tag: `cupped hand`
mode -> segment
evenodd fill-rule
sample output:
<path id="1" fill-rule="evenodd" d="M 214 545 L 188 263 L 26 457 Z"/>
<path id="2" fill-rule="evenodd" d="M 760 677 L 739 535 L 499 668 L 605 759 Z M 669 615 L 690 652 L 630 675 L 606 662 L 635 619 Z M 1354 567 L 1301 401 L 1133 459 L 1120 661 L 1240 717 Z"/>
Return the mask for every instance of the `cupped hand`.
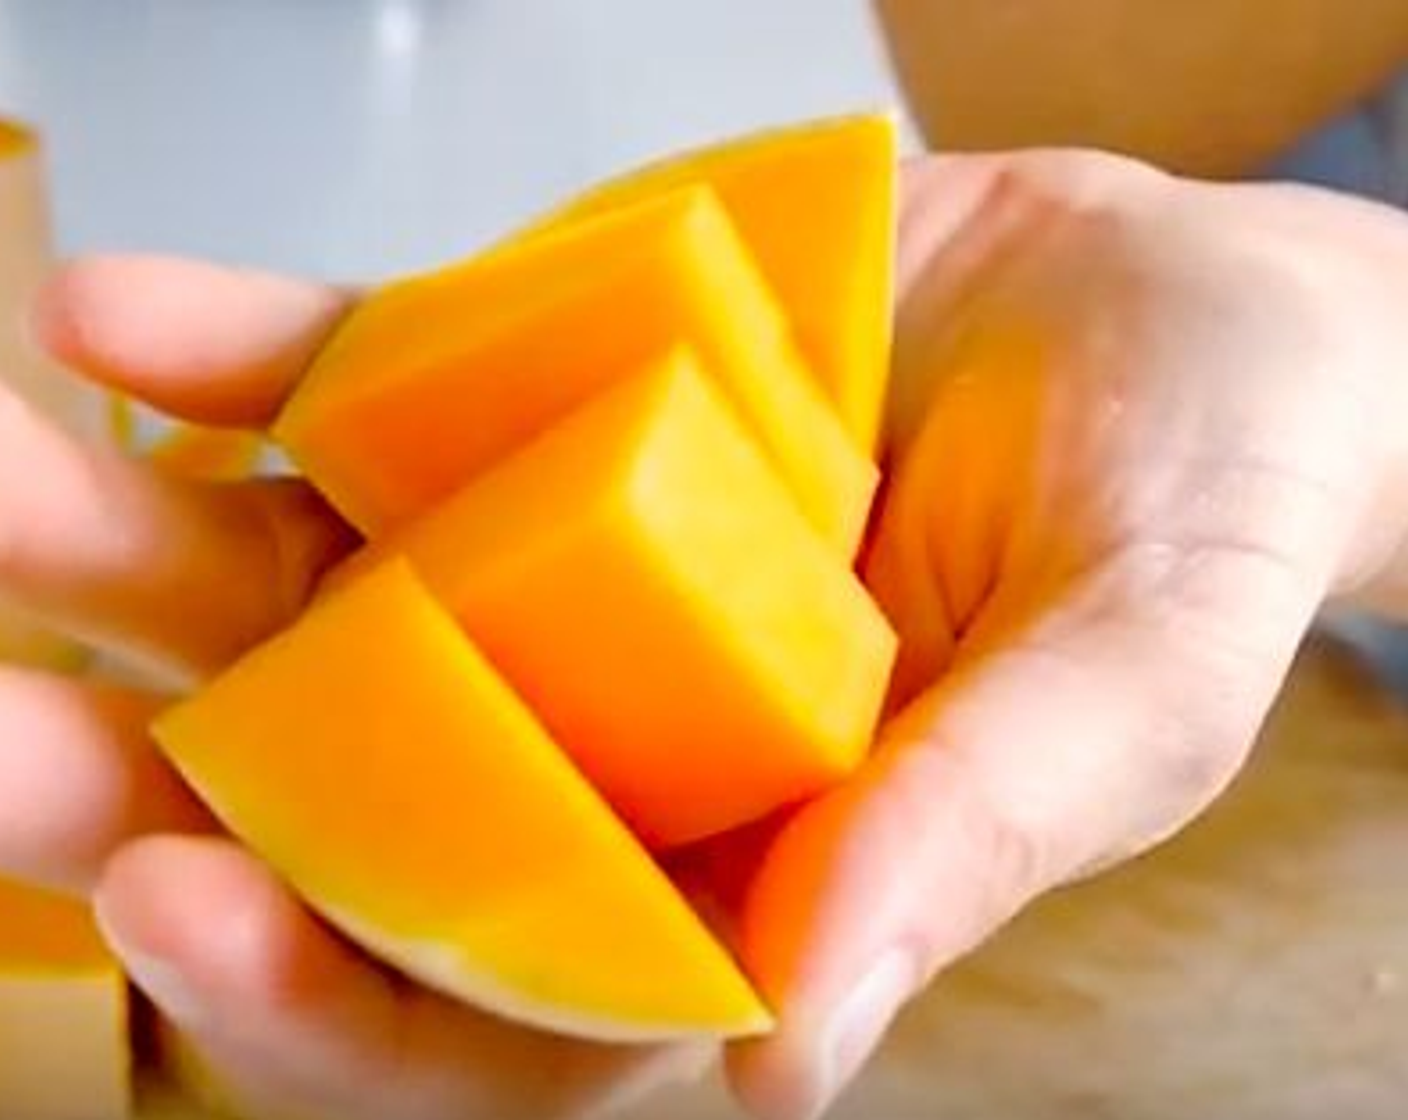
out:
<path id="1" fill-rule="evenodd" d="M 1407 606 L 1403 549 L 1408 511 L 1408 219 L 1381 207 L 1292 186 L 1192 184 L 1113 157 L 1069 152 L 932 158 L 910 166 L 904 204 L 888 489 L 866 565 L 868 580 L 903 637 L 893 719 L 868 767 L 849 785 L 798 812 L 771 847 L 744 908 L 742 954 L 766 996 L 784 1010 L 778 1034 L 740 1048 L 731 1064 L 734 1086 L 759 1114 L 812 1117 L 849 1082 L 905 1001 L 1040 894 L 1157 845 L 1204 809 L 1238 772 L 1315 612 L 1329 596 L 1354 594 L 1383 608 Z"/>

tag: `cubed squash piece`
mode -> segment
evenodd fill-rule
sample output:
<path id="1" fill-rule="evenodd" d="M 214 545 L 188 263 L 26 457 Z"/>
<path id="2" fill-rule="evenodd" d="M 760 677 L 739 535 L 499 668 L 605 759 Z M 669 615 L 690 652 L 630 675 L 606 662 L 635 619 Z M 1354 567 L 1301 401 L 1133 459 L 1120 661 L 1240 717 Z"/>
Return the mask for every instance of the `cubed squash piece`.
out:
<path id="1" fill-rule="evenodd" d="M 131 1070 L 127 1018 L 127 985 L 122 971 L 101 940 L 88 908 L 81 903 L 0 879 L 0 1116 L 26 1120 L 122 1120 L 129 1114 Z"/>
<path id="2" fill-rule="evenodd" d="M 661 871 L 404 563 L 395 561 L 369 569 L 315 605 L 291 628 L 248 655 L 199 694 L 160 717 L 154 733 L 168 756 L 227 826 L 273 865 L 325 919 L 376 955 L 432 988 L 535 1026 L 588 1037 L 623 1041 L 748 1034 L 766 1027 L 768 1018 L 745 978 Z"/>
<path id="3" fill-rule="evenodd" d="M 896 648 L 892 633 L 858 578 L 808 527 L 696 358 L 677 350 L 584 407 L 534 443 L 352 563 L 365 565 L 390 552 L 408 556 L 432 590 L 531 705 L 599 790 L 650 845 L 664 848 L 719 833 L 825 789 L 850 773 L 868 750 Z"/>
<path id="4" fill-rule="evenodd" d="M 333 337 L 275 425 L 275 437 L 345 517 L 372 536 L 424 510 L 607 387 L 638 371 L 643 362 L 677 342 L 695 347 L 811 522 L 840 556 L 854 557 L 877 482 L 877 469 L 852 443 L 794 346 L 786 321 L 716 196 L 705 188 L 676 192 L 531 241 L 502 248 L 443 272 L 388 286 L 361 305 Z"/>
<path id="5" fill-rule="evenodd" d="M 708 184 L 717 192 L 789 318 L 802 351 L 860 447 L 870 454 L 875 448 L 885 402 L 890 350 L 895 258 L 898 142 L 893 118 L 885 113 L 843 116 L 766 130 L 677 154 L 590 188 L 530 227 L 529 237 L 691 182 Z"/>

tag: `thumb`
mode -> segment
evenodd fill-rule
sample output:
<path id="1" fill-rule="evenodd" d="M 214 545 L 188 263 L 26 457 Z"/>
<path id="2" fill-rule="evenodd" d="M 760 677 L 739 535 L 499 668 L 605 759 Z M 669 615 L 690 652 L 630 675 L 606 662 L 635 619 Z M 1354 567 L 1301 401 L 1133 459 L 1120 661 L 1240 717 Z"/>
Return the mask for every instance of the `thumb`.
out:
<path id="1" fill-rule="evenodd" d="M 1265 612 L 1259 640 L 1219 643 L 1208 626 L 1176 633 L 1195 622 L 1147 601 L 1137 610 L 1110 611 L 1107 603 L 1042 617 L 1018 633 L 970 646 L 946 676 L 898 717 L 859 779 L 799 812 L 767 855 L 744 908 L 740 949 L 746 966 L 780 1016 L 779 1030 L 730 1053 L 730 1078 L 740 1100 L 758 1116 L 791 1120 L 818 1116 L 863 1065 L 900 1009 L 935 973 L 970 951 L 1037 895 L 1108 861 L 1131 855 L 1169 835 L 1208 804 L 1236 772 L 1275 694 L 1313 607 L 1313 596 L 1296 593 L 1297 608 Z"/>

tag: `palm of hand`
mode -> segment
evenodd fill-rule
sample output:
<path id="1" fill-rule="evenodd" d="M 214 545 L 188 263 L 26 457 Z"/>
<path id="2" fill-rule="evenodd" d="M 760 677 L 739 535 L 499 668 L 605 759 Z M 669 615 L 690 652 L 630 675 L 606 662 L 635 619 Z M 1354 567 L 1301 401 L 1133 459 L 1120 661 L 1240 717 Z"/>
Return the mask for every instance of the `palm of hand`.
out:
<path id="1" fill-rule="evenodd" d="M 1383 420 L 1393 412 L 1382 371 L 1408 354 L 1374 268 L 1393 265 L 1378 213 L 1297 193 L 1195 187 L 1096 156 L 1040 155 L 921 163 L 907 184 L 890 481 L 867 572 L 905 640 L 895 698 L 906 702 L 857 780 L 794 815 L 737 904 L 740 953 L 783 1017 L 778 1034 L 730 1055 L 735 1089 L 761 1114 L 810 1115 L 849 1079 L 900 1002 L 1040 891 L 1158 841 L 1202 808 L 1235 771 L 1322 596 L 1381 568 L 1402 527 L 1370 523 L 1371 478 L 1401 476 Z M 584 1110 L 676 1069 L 680 1055 L 572 1045 L 505 1026 L 389 979 L 330 937 L 259 864 L 226 840 L 149 836 L 205 826 L 140 730 L 155 700 L 10 672 L 0 675 L 0 869 L 84 890 L 96 881 L 104 923 L 135 976 L 248 1100 L 313 1115 L 446 1117 Z M 0 526 L 38 526 L 0 542 L 0 587 L 86 635 L 189 665 L 211 667 L 289 616 L 343 538 L 333 519 L 301 488 L 262 483 L 229 489 L 177 484 L 110 456 L 78 451 L 8 405 L 0 408 L 0 448 L 52 484 L 45 492 L 0 494 Z M 338 292 L 167 262 L 79 264 L 49 291 L 40 335 L 74 365 L 186 418 L 237 425 L 264 422 L 346 303 Z"/>
<path id="2" fill-rule="evenodd" d="M 1290 188 L 1188 185 L 1123 161 L 1068 152 L 930 160 L 911 168 L 902 230 L 890 478 L 866 576 L 903 637 L 894 720 L 871 767 L 850 786 L 799 815 L 770 852 L 753 892 L 744 935 L 755 970 L 791 1011 L 795 1042 L 741 1058 L 742 1084 L 776 1112 L 801 1114 L 847 1079 L 899 1002 L 1039 893 L 1156 844 L 1200 813 L 1236 773 L 1323 598 L 1376 575 L 1403 534 L 1402 518 L 1374 517 L 1386 480 L 1404 477 L 1395 449 L 1393 372 L 1408 354 L 1384 263 L 1408 256 L 1408 237 L 1375 208 Z"/>
<path id="3" fill-rule="evenodd" d="M 899 693 L 911 697 L 950 668 L 969 673 L 986 657 L 1029 662 L 1028 708 L 1042 679 L 1078 709 L 1104 711 L 1102 735 L 1090 736 L 1061 765 L 1106 791 L 1103 802 L 1145 814 L 1122 829 L 1150 842 L 1184 821 L 1231 776 L 1314 610 L 1340 574 L 1344 546 L 1368 518 L 1365 465 L 1388 457 L 1389 439 L 1368 371 L 1347 370 L 1345 339 L 1368 328 L 1366 308 L 1324 298 L 1263 222 L 1238 221 L 1236 196 L 1188 199 L 1189 189 L 1134 166 L 1056 157 L 1032 161 L 1025 175 L 988 182 L 978 205 L 988 214 L 956 234 L 938 257 L 959 267 L 916 272 L 901 314 L 899 374 L 904 417 L 894 426 L 905 446 L 868 575 L 905 635 Z M 1055 829 L 1065 843 L 1083 843 L 1072 821 Z M 1146 805 L 1150 786 L 1164 790 L 1166 806 Z M 987 240 L 965 269 L 970 241 Z"/>

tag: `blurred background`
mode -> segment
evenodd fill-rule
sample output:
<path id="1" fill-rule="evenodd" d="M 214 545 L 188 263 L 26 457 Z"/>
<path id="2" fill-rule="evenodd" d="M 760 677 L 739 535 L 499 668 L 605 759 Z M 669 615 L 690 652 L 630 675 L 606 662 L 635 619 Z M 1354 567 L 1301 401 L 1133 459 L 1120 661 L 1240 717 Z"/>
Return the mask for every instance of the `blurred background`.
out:
<path id="1" fill-rule="evenodd" d="M 670 148 L 775 121 L 895 103 L 896 95 L 864 0 L 713 0 L 707 3 L 609 0 L 0 0 L 0 111 L 29 119 L 47 136 L 61 250 L 125 247 L 178 251 L 338 278 L 373 278 L 461 255 L 574 187 Z"/>
<path id="2" fill-rule="evenodd" d="M 0 0 L 0 112 L 28 118 L 47 136 L 61 250 L 136 247 L 184 252 L 338 278 L 376 278 L 463 254 L 577 186 L 664 150 L 771 122 L 901 102 L 869 0 L 711 0 L 707 3 L 614 0 Z M 1295 144 L 1264 170 L 1387 197 L 1408 198 L 1408 160 L 1385 159 L 1385 148 L 1408 133 L 1404 96 L 1387 91 Z M 961 98 L 939 87 L 935 132 L 968 137 L 974 130 L 998 132 L 995 112 L 962 86 Z M 1013 73 L 955 77 L 985 91 L 1013 83 Z M 914 37 L 905 21 L 920 3 L 879 4 L 900 14 L 901 40 Z M 937 55 L 945 49 L 941 27 L 930 44 Z"/>

